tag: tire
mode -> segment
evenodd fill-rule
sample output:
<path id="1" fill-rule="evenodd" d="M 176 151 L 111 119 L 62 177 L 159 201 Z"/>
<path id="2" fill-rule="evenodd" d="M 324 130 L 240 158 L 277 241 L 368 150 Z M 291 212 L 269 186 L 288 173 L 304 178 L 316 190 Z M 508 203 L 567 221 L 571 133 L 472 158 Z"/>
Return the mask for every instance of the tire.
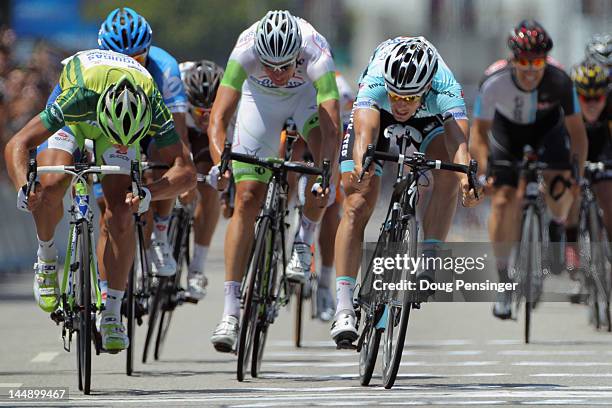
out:
<path id="1" fill-rule="evenodd" d="M 590 263 L 588 264 L 591 269 L 593 282 L 591 286 L 593 298 L 591 304 L 594 306 L 593 311 L 596 322 L 596 329 L 605 328 L 607 332 L 611 330 L 609 299 L 610 301 L 609 280 L 609 276 L 606 259 L 604 243 L 607 238 L 604 233 L 601 220 L 599 216 L 599 209 L 596 203 L 592 202 L 589 206 L 588 217 L 588 226 L 590 241 Z"/>
<path id="2" fill-rule="evenodd" d="M 521 238 L 522 243 L 527 243 L 528 251 L 526 255 L 527 265 L 525 276 L 525 315 L 524 338 L 525 345 L 529 343 L 531 336 L 531 317 L 537 294 L 534 282 L 534 273 L 542 273 L 541 233 L 541 220 L 534 207 L 529 207 L 526 212 L 523 227 Z"/>
<path id="3" fill-rule="evenodd" d="M 374 369 L 375 368 L 382 331 L 373 327 L 368 327 L 366 333 L 363 334 L 364 340 L 360 352 L 359 370 L 360 380 L 360 384 L 363 386 L 368 386 L 371 380 Z"/>
<path id="4" fill-rule="evenodd" d="M 260 370 L 266 342 L 268 330 L 270 325 L 268 318 L 270 312 L 269 308 L 276 307 L 274 298 L 276 286 L 278 260 L 275 256 L 274 249 L 280 247 L 274 245 L 275 237 L 271 229 L 264 236 L 265 243 L 263 268 L 260 274 L 260 283 L 257 288 L 259 302 L 257 316 L 257 322 L 253 338 L 253 342 L 251 364 L 251 376 L 257 379 Z M 300 290 L 303 290 L 303 285 L 300 285 Z M 299 297 L 303 298 L 303 294 Z"/>
<path id="5" fill-rule="evenodd" d="M 162 307 L 155 344 L 154 353 L 154 359 L 159 360 L 164 343 L 168 333 L 174 310 L 176 306 L 176 299 L 181 282 L 183 268 L 182 267 L 184 261 L 189 250 L 188 246 L 189 244 L 189 214 L 184 210 L 180 210 L 180 215 L 173 217 L 174 222 L 169 229 L 169 239 L 173 246 L 173 255 L 178 265 L 178 269 L 175 276 L 169 283 L 162 303 Z"/>
<path id="6" fill-rule="evenodd" d="M 85 223 L 81 223 L 78 228 L 80 253 L 79 268 L 75 276 L 78 281 L 75 284 L 77 297 L 76 302 L 78 310 L 78 327 L 77 338 L 78 342 L 77 353 L 77 360 L 79 376 L 79 388 L 86 395 L 90 395 L 91 375 L 91 362 L 92 320 L 91 287 L 91 267 L 90 259 L 91 251 L 89 239 L 89 232 Z"/>
<path id="7" fill-rule="evenodd" d="M 399 301 L 399 306 L 396 302 L 390 301 L 387 304 L 387 320 L 382 340 L 383 342 L 383 367 L 382 374 L 383 384 L 386 389 L 390 389 L 393 385 L 398 373 L 405 341 L 412 302 L 412 297 L 409 291 L 402 291 Z M 410 257 L 416 257 L 417 253 L 417 230 L 416 219 L 412 216 L 408 216 L 402 229 L 398 235 L 405 249 L 406 254 Z M 392 340 L 396 331 L 398 336 L 395 341 Z"/>
<path id="8" fill-rule="evenodd" d="M 296 303 L 294 319 L 294 344 L 296 348 L 301 348 L 302 329 L 303 319 L 303 314 L 304 294 L 303 296 L 304 284 L 295 285 L 296 289 L 295 291 Z"/>
<path id="9" fill-rule="evenodd" d="M 249 365 L 257 321 L 257 305 L 253 305 L 253 296 L 260 279 L 260 275 L 263 271 L 265 244 L 265 236 L 269 228 L 270 221 L 268 217 L 260 218 L 256 231 L 255 246 L 249 264 L 248 272 L 245 278 L 246 282 L 244 286 L 244 309 L 241 317 L 237 353 L 238 357 L 237 366 L 237 380 L 241 382 L 244 380 L 246 370 Z"/>
<path id="10" fill-rule="evenodd" d="M 136 276 L 135 269 L 135 265 L 133 265 L 129 273 L 126 300 L 126 309 L 127 331 L 130 342 L 126 352 L 126 375 L 130 376 L 133 374 L 134 366 L 134 355 L 136 319 L 135 314 L 136 309 L 135 300 L 135 282 Z M 135 264 L 137 261 L 135 258 Z"/>
<path id="11" fill-rule="evenodd" d="M 154 289 L 155 292 L 149 307 L 149 314 L 147 331 L 143 351 L 142 362 L 143 364 L 147 362 L 149 348 L 155 335 L 156 331 L 158 317 L 161 313 L 161 309 L 166 290 L 167 277 L 157 277 L 157 285 Z"/>

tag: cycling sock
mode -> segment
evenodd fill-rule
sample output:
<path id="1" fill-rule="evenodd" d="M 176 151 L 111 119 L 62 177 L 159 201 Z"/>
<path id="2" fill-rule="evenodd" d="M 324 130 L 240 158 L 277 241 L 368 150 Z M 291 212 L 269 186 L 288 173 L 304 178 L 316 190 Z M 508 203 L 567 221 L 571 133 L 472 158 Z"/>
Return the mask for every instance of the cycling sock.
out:
<path id="1" fill-rule="evenodd" d="M 110 288 L 108 288 L 106 304 L 105 305 L 104 315 L 112 315 L 116 317 L 120 318 L 122 300 L 124 295 L 124 290 L 117 290 Z"/>
<path id="2" fill-rule="evenodd" d="M 331 277 L 333 273 L 333 266 L 326 266 L 322 265 L 321 268 L 319 277 L 318 282 L 319 287 L 329 288 L 330 286 Z"/>
<path id="3" fill-rule="evenodd" d="M 102 304 L 106 304 L 106 302 L 108 294 L 108 281 L 106 280 L 100 280 L 99 285 L 100 290 L 101 294 Z"/>
<path id="4" fill-rule="evenodd" d="M 354 311 L 353 304 L 353 295 L 356 283 L 356 279 L 351 277 L 346 276 L 336 277 L 336 287 L 337 301 L 336 314 L 346 310 L 350 311 Z"/>
<path id="5" fill-rule="evenodd" d="M 190 264 L 189 271 L 190 276 L 196 273 L 204 273 L 204 268 L 206 261 L 209 247 L 197 244 L 194 244 L 193 257 Z"/>
<path id="6" fill-rule="evenodd" d="M 314 235 L 316 228 L 319 223 L 311 220 L 303 214 L 302 215 L 301 220 L 300 227 L 295 239 L 296 242 L 302 242 L 308 245 L 312 244 L 314 239 Z"/>
<path id="7" fill-rule="evenodd" d="M 224 310 L 223 315 L 229 315 L 234 316 L 238 318 L 240 315 L 240 289 L 241 283 L 236 281 L 224 281 Z"/>
<path id="8" fill-rule="evenodd" d="M 54 245 L 54 238 L 48 241 L 44 241 L 38 238 L 38 242 L 39 246 L 38 245 L 37 255 L 40 260 L 45 261 L 55 261 L 57 257 L 58 253 L 57 249 Z"/>
<path id="9" fill-rule="evenodd" d="M 577 242 L 577 230 L 578 230 L 577 226 L 570 226 L 566 227 L 566 239 L 567 243 L 572 242 L 572 243 Z"/>
<path id="10" fill-rule="evenodd" d="M 167 241 L 167 232 L 170 216 L 159 216 L 158 214 L 154 214 L 154 227 L 152 237 L 153 240 L 160 241 Z"/>
<path id="11" fill-rule="evenodd" d="M 508 268 L 508 257 L 497 257 L 496 264 L 498 272 L 499 281 L 503 283 L 511 282 L 510 281 L 507 270 Z"/>

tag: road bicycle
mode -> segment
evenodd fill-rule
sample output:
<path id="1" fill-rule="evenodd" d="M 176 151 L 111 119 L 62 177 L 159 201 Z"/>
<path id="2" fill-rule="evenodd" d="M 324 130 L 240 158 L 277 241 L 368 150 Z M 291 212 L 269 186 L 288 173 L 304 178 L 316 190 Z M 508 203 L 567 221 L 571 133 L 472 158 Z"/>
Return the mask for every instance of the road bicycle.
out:
<path id="1" fill-rule="evenodd" d="M 374 145 L 369 145 L 363 159 L 362 175 L 373 164 L 374 160 L 398 163 L 396 179 L 385 220 L 381 225 L 380 234 L 375 248 L 367 262 L 367 268 L 362 271 L 362 281 L 355 303 L 357 326 L 363 326 L 356 348 L 360 355 L 359 368 L 361 385 L 369 385 L 379 352 L 381 340 L 383 349 L 382 376 L 384 387 L 388 389 L 393 386 L 399 369 L 411 310 L 418 309 L 427 296 L 414 290 L 373 290 L 375 275 L 373 271 L 373 262 L 375 258 L 383 256 L 393 256 L 398 253 L 405 254 L 410 258 L 417 258 L 418 230 L 416 211 L 419 194 L 419 180 L 427 170 L 440 169 L 468 174 L 471 189 L 476 185 L 477 163 L 472 160 L 469 166 L 427 159 L 423 153 L 417 152 L 405 154 L 412 141 L 410 130 L 406 128 L 404 132 L 394 132 L 399 149 L 400 154 L 374 151 Z M 404 281 L 416 284 L 417 280 L 416 273 L 405 270 L 389 270 L 380 276 L 384 282 L 395 283 Z M 350 349 L 353 345 L 339 345 Z M 384 137 L 392 137 L 386 131 Z"/>

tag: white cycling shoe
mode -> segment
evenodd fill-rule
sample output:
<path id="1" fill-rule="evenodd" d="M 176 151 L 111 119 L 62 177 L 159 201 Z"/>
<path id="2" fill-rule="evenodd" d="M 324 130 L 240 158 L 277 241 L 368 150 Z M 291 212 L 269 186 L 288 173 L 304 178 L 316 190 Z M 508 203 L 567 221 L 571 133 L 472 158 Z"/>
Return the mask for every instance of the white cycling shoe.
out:
<path id="1" fill-rule="evenodd" d="M 330 289 L 326 287 L 318 286 L 316 295 L 317 317 L 322 321 L 326 322 L 332 320 L 334 317 L 336 305 L 335 304 L 335 300 Z"/>
<path id="2" fill-rule="evenodd" d="M 151 263 L 151 273 L 158 276 L 166 277 L 175 275 L 177 267 L 177 265 L 172 253 L 170 245 L 165 241 L 157 241 L 152 241 L 149 254 Z"/>
<path id="3" fill-rule="evenodd" d="M 493 310 L 493 315 L 498 318 L 504 320 L 511 318 L 512 294 L 508 292 L 497 293 L 497 299 L 494 305 Z"/>
<path id="4" fill-rule="evenodd" d="M 239 329 L 239 322 L 237 317 L 229 315 L 223 316 L 221 322 L 216 327 L 211 338 L 213 345 L 217 351 L 226 353 L 234 351 L 237 341 Z"/>
<path id="5" fill-rule="evenodd" d="M 127 349 L 129 346 L 129 339 L 126 333 L 126 330 L 120 318 L 113 315 L 103 315 L 100 324 L 100 329 L 102 340 L 102 348 L 110 352 L 115 353 Z"/>
<path id="6" fill-rule="evenodd" d="M 192 273 L 188 275 L 188 286 L 186 291 L 186 295 L 191 298 L 197 300 L 201 300 L 205 297 L 206 293 L 206 288 L 208 284 L 208 281 L 206 277 L 203 273 Z"/>
<path id="7" fill-rule="evenodd" d="M 311 252 L 310 245 L 302 242 L 295 242 L 293 245 L 292 256 L 286 271 L 286 277 L 289 281 L 300 284 L 305 283 L 311 272 L 312 253 Z"/>
<path id="8" fill-rule="evenodd" d="M 42 310 L 49 313 L 54 311 L 59 306 L 60 292 L 57 273 L 57 261 L 44 261 L 38 258 L 38 262 L 34 266 L 35 273 L 33 283 L 33 290 L 36 302 Z"/>
<path id="9" fill-rule="evenodd" d="M 332 325 L 330 333 L 338 348 L 347 348 L 351 346 L 354 341 L 358 338 L 358 333 L 356 327 L 356 317 L 354 311 L 350 310 L 343 310 L 337 314 L 336 313 L 335 319 Z"/>

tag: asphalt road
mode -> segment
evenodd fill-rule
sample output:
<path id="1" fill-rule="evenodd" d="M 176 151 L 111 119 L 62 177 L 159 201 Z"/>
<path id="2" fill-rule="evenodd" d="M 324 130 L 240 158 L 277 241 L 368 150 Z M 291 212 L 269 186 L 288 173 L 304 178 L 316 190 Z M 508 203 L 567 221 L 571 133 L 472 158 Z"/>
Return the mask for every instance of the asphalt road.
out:
<path id="1" fill-rule="evenodd" d="M 355 352 L 336 350 L 329 337 L 329 324 L 306 318 L 304 347 L 298 349 L 293 346 L 293 314 L 285 309 L 272 327 L 260 377 L 239 383 L 235 378 L 236 360 L 234 355 L 217 353 L 208 340 L 222 312 L 222 236 L 226 225 L 222 222 L 210 253 L 208 266 L 210 285 L 209 296 L 197 305 L 185 304 L 178 310 L 161 359 L 144 365 L 138 362 L 134 376 L 125 376 L 125 354 L 93 356 L 92 395 L 83 396 L 77 389 L 76 353 L 63 351 L 60 330 L 36 306 L 31 295 L 31 272 L 0 276 L 0 396 L 0 406 L 216 406 L 249 407 L 327 405 L 356 406 L 403 405 L 612 405 L 612 334 L 596 331 L 587 325 L 587 312 L 584 306 L 561 303 L 540 304 L 534 315 L 532 343 L 528 345 L 522 343 L 523 321 L 498 321 L 491 316 L 491 303 L 449 303 L 427 304 L 411 315 L 407 342 L 398 379 L 392 390 L 382 389 L 379 366 L 370 387 L 360 387 L 358 380 L 358 356 Z M 68 387 L 70 399 L 56 402 L 6 400 L 7 391 L 18 387 Z M 137 345 L 141 353 L 144 327 L 140 327 Z M 367 236 L 374 237 L 377 227 L 370 227 Z"/>

